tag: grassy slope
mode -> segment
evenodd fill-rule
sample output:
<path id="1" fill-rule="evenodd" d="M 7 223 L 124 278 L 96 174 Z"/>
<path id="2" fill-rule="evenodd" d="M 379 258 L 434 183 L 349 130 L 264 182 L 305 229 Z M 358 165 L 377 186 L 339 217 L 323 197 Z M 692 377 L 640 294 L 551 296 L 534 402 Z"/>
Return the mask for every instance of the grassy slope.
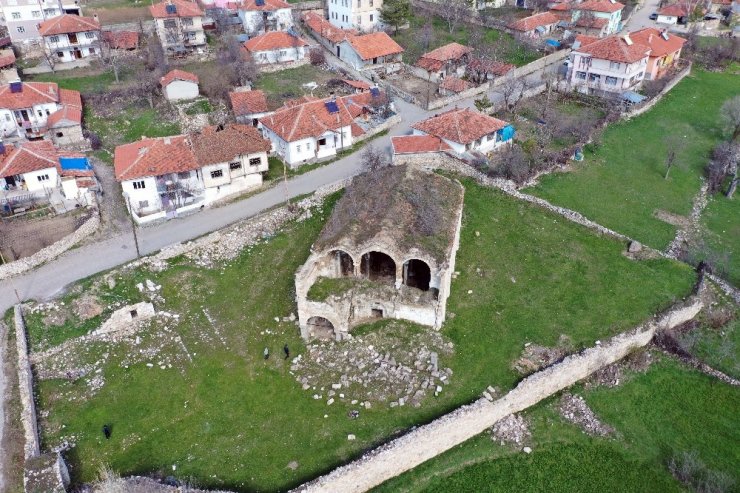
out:
<path id="1" fill-rule="evenodd" d="M 702 215 L 702 223 L 705 232 L 706 246 L 721 259 L 718 265 L 722 275 L 736 286 L 740 286 L 740 194 L 735 194 L 734 198 L 730 200 L 720 193 L 712 198 Z"/>
<path id="2" fill-rule="evenodd" d="M 112 363 L 105 370 L 106 386 L 86 403 L 54 399 L 56 393 L 72 383 L 45 381 L 38 386 L 42 409 L 50 409 L 49 430 L 65 424 L 64 435 L 75 434 L 79 441 L 71 456 L 75 478 L 89 481 L 104 461 L 122 473 L 170 472 L 174 463 L 179 477 L 193 476 L 202 484 L 245 490 L 273 490 L 297 484 L 347 460 L 404 428 L 426 421 L 479 395 L 487 384 L 509 387 L 519 378 L 508 368 L 527 340 L 552 345 L 561 333 L 569 334 L 576 344 L 586 344 L 633 325 L 689 291 L 694 275 L 686 266 L 666 261 L 632 262 L 620 254 L 624 246 L 491 190 L 467 182 L 465 218 L 456 269 L 461 272 L 449 301 L 450 318 L 444 330 L 456 342 L 456 355 L 441 363 L 455 370 L 451 383 L 439 398 L 426 401 L 422 409 L 375 406 L 353 421 L 345 417 L 349 407 L 339 403 L 330 407 L 300 389 L 282 358 L 261 359 L 265 345 L 276 355 L 285 342 L 296 355 L 304 350 L 294 325 L 272 320 L 294 311 L 293 274 L 305 259 L 323 221 L 317 215 L 243 254 L 225 270 L 208 270 L 182 265 L 147 277 L 162 285 L 166 310 L 184 314 L 177 329 L 196 361 L 182 372 L 135 365 L 125 370 Z M 212 332 L 201 308 L 207 307 L 226 343 L 205 344 L 201 335 Z M 103 422 L 112 422 L 116 438 L 107 443 L 99 432 Z M 294 459 L 301 465 L 294 473 L 285 467 Z M 49 445 L 62 434 L 56 433 L 43 437 Z M 350 432 L 358 437 L 353 443 L 345 439 Z M 40 330 L 37 324 L 28 324 L 31 331 Z"/>
<path id="3" fill-rule="evenodd" d="M 710 151 L 721 136 L 717 113 L 723 102 L 737 92 L 737 75 L 705 72 L 695 68 L 691 75 L 674 88 L 650 111 L 630 121 L 612 125 L 605 131 L 602 145 L 594 154 L 586 152 L 586 159 L 574 172 L 543 177 L 540 185 L 530 191 L 557 204 L 577 210 L 599 223 L 635 238 L 656 248 L 665 248 L 675 235 L 675 227 L 653 217 L 654 210 L 659 209 L 682 215 L 690 213 L 693 198 L 699 188 L 699 180 Z M 665 136 L 676 133 L 686 136 L 686 147 L 681 157 L 683 168 L 673 168 L 667 181 L 663 177 L 667 142 Z"/>
<path id="4" fill-rule="evenodd" d="M 618 388 L 589 391 L 583 395 L 599 417 L 617 429 L 616 438 L 606 439 L 588 437 L 558 417 L 554 408 L 556 398 L 539 405 L 526 413 L 531 423 L 533 453 L 529 455 L 493 444 L 487 434 L 483 434 L 397 478 L 375 489 L 375 493 L 423 491 L 503 491 L 581 492 L 636 491 L 683 491 L 665 467 L 672 456 L 685 451 L 696 451 L 707 466 L 737 476 L 740 457 L 736 445 L 740 436 L 740 423 L 735 412 L 740 404 L 740 393 L 729 385 L 725 385 L 665 359 L 643 374 L 638 374 Z"/>

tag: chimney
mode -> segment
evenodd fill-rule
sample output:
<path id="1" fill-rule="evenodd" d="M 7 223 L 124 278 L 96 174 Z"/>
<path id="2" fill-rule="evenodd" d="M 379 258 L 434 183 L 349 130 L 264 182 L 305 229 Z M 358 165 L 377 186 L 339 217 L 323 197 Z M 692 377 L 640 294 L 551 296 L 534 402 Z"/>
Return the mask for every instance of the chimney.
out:
<path id="1" fill-rule="evenodd" d="M 165 137 L 164 142 L 165 145 L 170 145 L 171 143 L 171 138 L 169 137 Z"/>

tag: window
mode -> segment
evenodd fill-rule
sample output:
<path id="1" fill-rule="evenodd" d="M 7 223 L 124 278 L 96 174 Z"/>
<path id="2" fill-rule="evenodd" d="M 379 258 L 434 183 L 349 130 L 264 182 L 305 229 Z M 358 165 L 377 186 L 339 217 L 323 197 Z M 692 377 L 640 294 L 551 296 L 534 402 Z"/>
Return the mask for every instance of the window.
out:
<path id="1" fill-rule="evenodd" d="M 177 22 L 174 20 L 170 19 L 163 21 L 163 24 L 166 29 L 170 29 L 177 28 Z"/>
<path id="2" fill-rule="evenodd" d="M 147 200 L 141 200 L 143 201 L 139 201 L 139 209 L 144 209 L 149 207 L 149 201 Z M 131 312 L 132 316 L 133 317 L 135 317 L 137 315 L 135 310 Z"/>
<path id="3" fill-rule="evenodd" d="M 620 67 L 620 63 L 618 62 L 610 62 L 610 69 L 619 69 Z"/>
<path id="4" fill-rule="evenodd" d="M 86 32 L 85 35 L 86 38 L 89 39 L 94 39 L 95 37 L 95 33 L 91 32 Z"/>
<path id="5" fill-rule="evenodd" d="M 59 41 L 59 37 L 55 35 L 49 37 L 49 41 L 52 43 L 58 43 Z"/>
<path id="6" fill-rule="evenodd" d="M 184 180 L 190 179 L 190 172 L 179 172 L 178 174 L 178 178 Z"/>
<path id="7" fill-rule="evenodd" d="M 43 117 L 44 115 L 42 111 L 40 110 L 37 111 L 39 117 Z"/>
<path id="8" fill-rule="evenodd" d="M 93 47 L 89 48 L 89 54 L 93 55 L 97 52 L 95 52 L 95 49 L 96 48 Z"/>
<path id="9" fill-rule="evenodd" d="M 233 171 L 234 170 L 238 170 L 242 168 L 242 166 L 241 162 L 232 162 L 230 163 L 229 164 L 229 169 Z M 250 159 L 250 163 L 251 165 L 251 161 Z"/>
<path id="10" fill-rule="evenodd" d="M 37 18 L 39 18 L 41 16 L 41 12 L 39 11 L 32 11 L 32 17 Z"/>
<path id="11" fill-rule="evenodd" d="M 617 79 L 618 78 L 614 77 L 607 76 L 605 79 L 606 84 L 611 85 L 616 85 L 617 83 Z"/>
<path id="12" fill-rule="evenodd" d="M 300 154 L 301 150 L 301 146 L 299 143 L 296 147 L 296 152 L 299 152 Z"/>
<path id="13" fill-rule="evenodd" d="M 369 6 L 372 7 L 374 6 L 374 0 L 369 0 Z"/>
<path id="14" fill-rule="evenodd" d="M 56 132 L 56 134 L 55 134 L 57 138 L 59 138 L 63 137 L 63 133 L 61 132 Z"/>
<path id="15" fill-rule="evenodd" d="M 212 179 L 219 178 L 223 176 L 223 171 L 220 169 L 212 171 L 211 172 L 210 174 Z"/>
<path id="16" fill-rule="evenodd" d="M 357 0 L 357 8 L 361 8 L 361 1 L 363 0 Z"/>
<path id="17" fill-rule="evenodd" d="M 12 19 L 20 19 L 21 17 L 21 13 L 19 12 L 12 12 Z"/>
<path id="18" fill-rule="evenodd" d="M 57 13 L 56 9 L 52 8 L 48 9 L 44 9 L 44 12 L 45 16 L 50 17 L 56 16 L 57 14 Z"/>
<path id="19" fill-rule="evenodd" d="M 17 28 L 17 32 L 20 33 L 25 33 L 25 28 L 22 26 L 18 26 Z"/>
<path id="20" fill-rule="evenodd" d="M 60 51 L 59 51 L 56 53 L 59 58 L 64 58 L 64 52 Z"/>
<path id="21" fill-rule="evenodd" d="M 260 59 L 263 60 L 267 60 L 267 56 L 266 53 L 260 53 Z"/>
<path id="22" fill-rule="evenodd" d="M 595 74 L 591 73 L 593 74 L 589 74 L 589 82 L 599 82 L 601 77 L 599 74 Z"/>
<path id="23" fill-rule="evenodd" d="M 374 22 L 374 16 L 375 15 L 371 14 L 369 15 L 369 19 L 371 23 Z"/>
<path id="24" fill-rule="evenodd" d="M 137 190 L 138 189 L 144 189 L 145 187 L 145 181 L 143 180 L 139 180 L 141 181 L 134 181 L 133 184 L 133 189 Z"/>
<path id="25" fill-rule="evenodd" d="M 9 114 L 5 114 L 5 118 L 7 122 L 11 121 L 11 115 Z"/>
<path id="26" fill-rule="evenodd" d="M 280 50 L 279 55 L 280 57 L 284 57 L 287 56 L 287 50 Z"/>
<path id="27" fill-rule="evenodd" d="M 249 161 L 249 165 L 252 166 L 257 166 L 261 165 L 261 158 L 250 158 Z"/>
<path id="28" fill-rule="evenodd" d="M 193 24 L 193 19 L 191 18 L 183 18 L 182 21 L 183 25 L 188 26 L 192 26 Z"/>
<path id="29" fill-rule="evenodd" d="M 39 182 L 41 182 L 49 180 L 49 175 L 47 174 L 43 174 L 45 175 L 37 175 L 37 178 Z"/>

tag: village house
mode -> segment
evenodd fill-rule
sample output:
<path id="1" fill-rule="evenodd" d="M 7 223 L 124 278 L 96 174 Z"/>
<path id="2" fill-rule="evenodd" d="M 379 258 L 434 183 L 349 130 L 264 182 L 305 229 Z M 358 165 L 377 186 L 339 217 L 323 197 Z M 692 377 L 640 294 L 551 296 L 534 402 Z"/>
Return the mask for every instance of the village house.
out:
<path id="1" fill-rule="evenodd" d="M 369 34 L 349 36 L 337 46 L 337 56 L 358 70 L 383 66 L 388 73 L 400 69 L 404 49 L 383 31 Z"/>
<path id="2" fill-rule="evenodd" d="M 160 83 L 165 98 L 169 101 L 174 101 L 194 99 L 199 96 L 199 80 L 196 74 L 177 69 L 173 69 L 160 79 Z"/>
<path id="3" fill-rule="evenodd" d="M 293 32 L 272 31 L 264 33 L 250 39 L 244 43 L 244 47 L 257 65 L 267 64 L 296 62 L 305 59 L 308 47 L 308 43 L 299 37 Z"/>
<path id="4" fill-rule="evenodd" d="M 686 24 L 691 13 L 689 4 L 682 2 L 677 2 L 665 6 L 658 10 L 656 22 L 660 24 L 674 25 L 677 24 Z"/>
<path id="5" fill-rule="evenodd" d="M 233 194 L 261 185 L 262 175 L 268 168 L 267 154 L 271 144 L 263 138 L 254 127 L 236 124 L 224 126 L 208 127 L 195 134 L 156 138 L 143 138 L 139 141 L 116 147 L 114 161 L 115 175 L 121 186 L 130 211 L 137 222 L 144 223 L 198 209 Z"/>
<path id="6" fill-rule="evenodd" d="M 139 45 L 139 33 L 134 31 L 103 31 L 102 36 L 103 40 L 110 49 L 131 50 L 137 49 Z"/>
<path id="7" fill-rule="evenodd" d="M 304 23 L 314 34 L 319 42 L 324 46 L 332 53 L 339 56 L 341 50 L 340 45 L 349 36 L 357 35 L 359 31 L 352 29 L 344 29 L 334 26 L 317 13 L 313 12 L 308 12 L 303 15 L 302 19 Z"/>
<path id="8" fill-rule="evenodd" d="M 430 156 L 447 152 L 453 149 L 443 140 L 438 137 L 427 135 L 406 135 L 391 137 L 392 160 L 394 165 L 405 164 L 408 157 L 425 156 Z"/>
<path id="9" fill-rule="evenodd" d="M 556 4 L 550 8 L 550 12 L 564 20 L 570 22 L 571 26 L 575 31 L 583 34 L 594 35 L 601 37 L 616 33 L 621 30 L 622 12 L 625 5 L 615 0 L 589 0 L 580 3 L 572 2 L 565 2 Z"/>
<path id="10" fill-rule="evenodd" d="M 383 4 L 383 0 L 327 0 L 326 7 L 327 5 L 329 22 L 337 27 L 344 29 L 349 29 L 353 28 L 366 32 L 374 30 L 380 23 L 380 11 Z"/>
<path id="11" fill-rule="evenodd" d="M 455 153 L 462 154 L 472 151 L 483 153 L 488 153 L 505 144 L 511 144 L 514 134 L 514 128 L 509 123 L 467 108 L 461 109 L 456 108 L 411 125 L 414 135 L 430 135 L 442 139 Z"/>
<path id="12" fill-rule="evenodd" d="M 229 98 L 231 105 L 232 111 L 237 122 L 242 124 L 251 125 L 257 127 L 259 119 L 271 113 L 268 108 L 268 104 L 266 94 L 261 90 L 252 90 L 245 88 L 242 90 L 237 90 L 229 93 Z"/>
<path id="13" fill-rule="evenodd" d="M 474 83 L 470 81 L 464 80 L 454 76 L 449 76 L 440 82 L 438 89 L 439 94 L 443 96 L 447 96 L 461 93 L 467 90 L 476 87 Z"/>
<path id="14" fill-rule="evenodd" d="M 293 169 L 311 160 L 322 159 L 336 155 L 337 151 L 351 146 L 353 142 L 352 129 L 353 118 L 343 99 L 330 97 L 322 99 L 308 98 L 304 101 L 282 107 L 270 115 L 260 119 L 259 124 L 264 136 L 272 142 L 272 150 L 280 156 Z"/>
<path id="15" fill-rule="evenodd" d="M 77 108 L 79 112 L 69 111 L 64 113 L 64 120 L 74 119 L 73 128 L 68 128 L 68 132 L 81 135 L 81 121 L 82 109 L 80 93 L 72 90 L 60 89 L 56 83 L 14 81 L 8 84 L 0 86 L 0 128 L 3 138 L 24 138 L 33 139 L 45 136 L 48 130 L 49 117 L 67 107 Z M 52 123 L 58 123 L 57 119 L 60 115 L 52 119 Z"/>
<path id="16" fill-rule="evenodd" d="M 16 58 L 12 48 L 6 48 L 4 49 L 0 49 L 0 84 L 6 84 L 12 81 L 20 80 L 16 64 Z"/>
<path id="17" fill-rule="evenodd" d="M 166 0 L 148 7 L 155 23 L 155 30 L 164 49 L 169 53 L 177 54 L 204 47 L 207 43 L 203 26 L 203 12 L 196 3 L 186 0 Z"/>
<path id="18" fill-rule="evenodd" d="M 35 0 L 0 0 L 0 9 L 11 40 L 15 44 L 27 44 L 42 40 L 38 30 L 40 23 L 64 14 L 81 15 L 81 8 L 78 1 L 73 0 L 51 1 L 46 0 L 42 2 Z"/>
<path id="19" fill-rule="evenodd" d="M 38 30 L 43 39 L 45 52 L 59 62 L 70 62 L 78 59 L 94 56 L 98 58 L 101 54 L 101 28 L 99 22 L 96 18 L 65 14 L 40 23 Z"/>
<path id="20" fill-rule="evenodd" d="M 371 89 L 371 85 L 366 82 L 358 80 L 342 79 L 341 81 L 345 86 L 347 88 L 351 91 L 357 93 L 367 92 Z"/>
<path id="21" fill-rule="evenodd" d="M 509 24 L 508 27 L 524 36 L 531 37 L 537 37 L 549 35 L 555 28 L 561 18 L 551 12 L 544 12 L 523 18 Z"/>
<path id="22" fill-rule="evenodd" d="M 568 80 L 573 89 L 585 93 L 608 97 L 621 95 L 626 91 L 635 91 L 641 84 L 646 74 L 650 51 L 649 47 L 631 39 L 629 35 L 623 36 L 612 36 L 588 43 L 589 39 L 584 37 L 580 47 L 574 48 L 570 54 Z"/>
<path id="23" fill-rule="evenodd" d="M 242 23 L 245 32 L 251 36 L 262 32 L 277 31 L 286 31 L 293 26 L 292 8 L 289 4 L 282 0 L 245 0 L 238 5 L 238 15 Z"/>
<path id="24" fill-rule="evenodd" d="M 467 64 L 473 51 L 472 48 L 453 42 L 438 48 L 422 55 L 416 63 L 414 67 L 420 69 L 418 76 L 432 82 L 438 82 L 448 76 L 453 76 L 460 77 L 464 75 Z"/>
<path id="25" fill-rule="evenodd" d="M 680 58 L 681 51 L 687 40 L 674 34 L 669 33 L 665 30 L 660 30 L 653 28 L 646 28 L 628 34 L 634 42 L 648 47 L 650 52 L 644 78 L 647 80 L 654 80 L 662 77 L 676 65 Z"/>
<path id="26" fill-rule="evenodd" d="M 476 58 L 472 58 L 466 68 L 466 72 L 469 79 L 477 83 L 481 84 L 489 80 L 493 80 L 497 77 L 501 77 L 517 67 L 515 65 L 489 59 Z"/>

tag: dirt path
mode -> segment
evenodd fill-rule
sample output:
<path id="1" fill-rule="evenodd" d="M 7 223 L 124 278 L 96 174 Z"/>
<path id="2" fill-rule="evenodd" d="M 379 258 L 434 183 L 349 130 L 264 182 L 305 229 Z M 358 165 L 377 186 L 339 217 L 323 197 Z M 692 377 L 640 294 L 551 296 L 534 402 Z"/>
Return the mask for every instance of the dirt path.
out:
<path id="1" fill-rule="evenodd" d="M 6 438 L 5 435 L 5 409 L 9 401 L 11 396 L 5 393 L 10 391 L 6 383 L 6 366 L 4 358 L 7 345 L 7 328 L 4 324 L 0 322 L 0 412 L 0 446 L 4 446 Z M 0 492 L 5 491 L 5 486 L 7 483 L 4 476 L 9 469 L 10 454 L 3 452 L 0 456 Z"/>
<path id="2" fill-rule="evenodd" d="M 98 194 L 98 203 L 100 208 L 101 218 L 101 225 L 98 231 L 92 238 L 95 241 L 131 231 L 131 224 L 128 218 L 124 201 L 119 183 L 116 181 L 113 167 L 96 158 L 90 158 L 102 190 L 102 194 Z"/>
<path id="3" fill-rule="evenodd" d="M 691 212 L 684 224 L 680 225 L 675 237 L 668 247 L 666 253 L 675 258 L 681 258 L 683 253 L 687 253 L 692 244 L 695 244 L 696 240 L 701 237 L 701 225 L 700 223 L 701 215 L 708 202 L 708 184 L 704 182 L 694 199 Z"/>

